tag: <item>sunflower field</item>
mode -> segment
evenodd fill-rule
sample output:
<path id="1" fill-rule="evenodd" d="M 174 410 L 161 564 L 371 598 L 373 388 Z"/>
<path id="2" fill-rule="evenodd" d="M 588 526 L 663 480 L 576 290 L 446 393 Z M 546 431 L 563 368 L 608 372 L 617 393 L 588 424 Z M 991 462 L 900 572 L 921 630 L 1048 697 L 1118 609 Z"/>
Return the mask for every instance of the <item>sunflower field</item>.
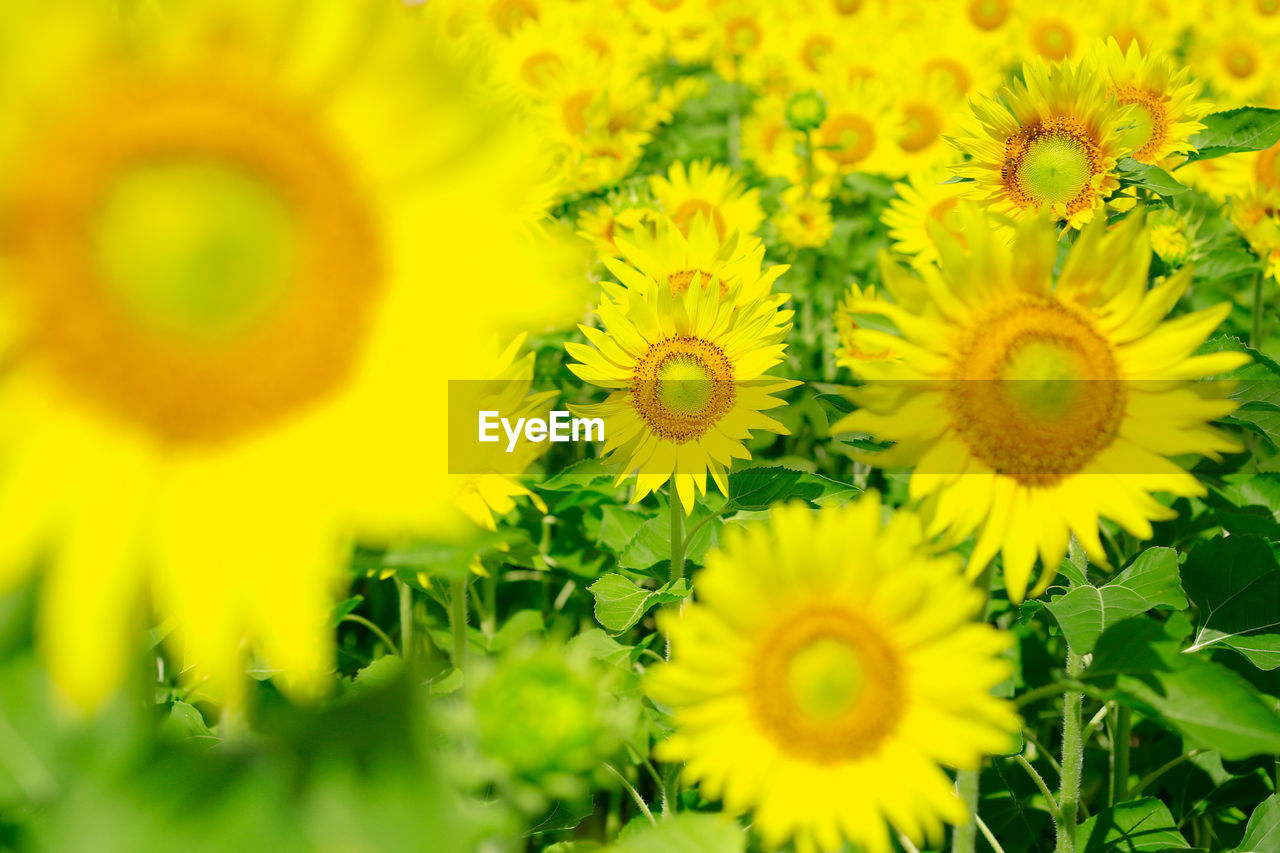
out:
<path id="1" fill-rule="evenodd" d="M 346 0 L 6 0 L 0 3 L 0 853 L 402 853 L 1137 853 L 1280 853 L 1280 134 L 1280 0 Z"/>

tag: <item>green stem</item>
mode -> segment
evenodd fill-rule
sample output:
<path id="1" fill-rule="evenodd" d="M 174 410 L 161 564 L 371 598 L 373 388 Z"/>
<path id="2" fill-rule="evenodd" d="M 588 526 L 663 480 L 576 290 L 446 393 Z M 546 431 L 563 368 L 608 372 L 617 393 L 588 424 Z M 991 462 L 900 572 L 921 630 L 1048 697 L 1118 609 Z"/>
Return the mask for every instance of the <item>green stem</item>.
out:
<path id="1" fill-rule="evenodd" d="M 451 582 L 450 612 L 450 625 L 453 637 L 453 664 L 456 670 L 465 672 L 468 649 L 468 621 L 467 590 L 468 578 L 465 574 Z"/>
<path id="2" fill-rule="evenodd" d="M 957 792 L 965 807 L 969 820 L 953 829 L 951 848 L 952 853 L 972 853 L 976 852 L 978 827 L 977 823 L 980 788 L 981 764 L 977 769 L 957 771 Z M 976 581 L 976 586 L 982 595 L 982 604 L 978 611 L 979 620 L 986 621 L 989 602 L 992 571 L 989 564 Z"/>
<path id="3" fill-rule="evenodd" d="M 1253 290 L 1252 323 L 1250 338 L 1250 347 L 1257 348 L 1262 345 L 1262 339 L 1263 305 L 1262 306 L 1264 276 L 1262 271 L 1258 270 L 1255 274 Z"/>
<path id="4" fill-rule="evenodd" d="M 670 571 L 670 579 L 673 583 L 683 578 L 685 561 L 684 556 L 686 541 L 684 534 L 684 510 L 673 484 L 670 494 L 670 542 L 671 548 Z"/>
<path id="5" fill-rule="evenodd" d="M 1041 775 L 1023 755 L 1017 755 L 1013 758 L 1026 772 L 1041 793 L 1045 800 L 1056 828 L 1061 822 L 1062 816 L 1055 798 Z"/>
<path id="6" fill-rule="evenodd" d="M 980 770 L 962 770 L 957 773 L 957 791 L 966 808 L 969 819 L 964 823 L 957 826 L 953 831 L 951 849 L 952 853 L 972 853 L 976 852 L 977 832 L 977 805 L 980 793 Z"/>
<path id="7" fill-rule="evenodd" d="M 1140 795 L 1152 784 L 1167 772 L 1181 764 L 1207 751 L 1202 749 L 1193 750 L 1176 757 L 1140 779 L 1132 789 L 1132 794 L 1136 797 Z"/>
<path id="8" fill-rule="evenodd" d="M 1130 745 L 1132 721 L 1130 708 L 1119 704 L 1116 709 L 1115 722 L 1112 738 L 1112 777 L 1111 802 L 1113 806 L 1126 801 L 1128 797 L 1127 787 L 1130 768 Z"/>
<path id="9" fill-rule="evenodd" d="M 804 147 L 805 155 L 805 198 L 811 197 L 813 187 L 815 182 L 815 163 L 814 148 L 812 138 L 812 128 L 806 128 L 804 132 L 805 136 L 805 143 Z"/>
<path id="10" fill-rule="evenodd" d="M 415 655 L 412 590 L 407 583 L 397 576 L 395 582 L 398 591 L 400 628 L 401 632 L 401 655 L 407 661 L 411 660 Z"/>
<path id="11" fill-rule="evenodd" d="M 1080 787 L 1083 768 L 1082 715 L 1083 693 L 1076 690 L 1069 690 L 1064 694 L 1063 703 L 1062 770 L 1059 797 L 1059 807 L 1062 818 L 1057 828 L 1056 851 L 1060 853 L 1074 853 L 1076 827 L 1080 796 Z M 1068 647 L 1066 662 L 1068 680 L 1077 680 L 1084 670 L 1083 657 Z"/>
<path id="12" fill-rule="evenodd" d="M 611 764 L 605 762 L 604 767 L 614 775 L 621 783 L 626 791 L 630 794 L 632 798 L 651 825 L 656 825 L 656 821 L 647 804 L 633 785 L 626 779 L 624 775 Z"/>
<path id="13" fill-rule="evenodd" d="M 395 654 L 400 654 L 400 651 L 387 634 L 377 625 L 364 617 L 357 614 L 349 614 L 343 617 L 341 621 L 359 624 L 367 628 L 377 636 L 379 640 L 386 645 L 390 653 Z"/>

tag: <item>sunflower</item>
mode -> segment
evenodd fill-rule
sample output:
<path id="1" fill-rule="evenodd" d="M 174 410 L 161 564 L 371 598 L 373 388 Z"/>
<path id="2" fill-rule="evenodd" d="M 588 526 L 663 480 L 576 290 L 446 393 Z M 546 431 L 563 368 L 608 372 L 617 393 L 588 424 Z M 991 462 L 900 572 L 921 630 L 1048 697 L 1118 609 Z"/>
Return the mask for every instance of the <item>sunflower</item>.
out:
<path id="1" fill-rule="evenodd" d="M 1203 24 L 1195 27 L 1188 48 L 1188 60 L 1199 77 L 1207 81 L 1215 100 L 1227 107 L 1254 105 L 1268 105 L 1277 94 L 1276 80 L 1280 74 L 1280 36 L 1274 31 L 1260 31 L 1229 15 L 1215 16 Z"/>
<path id="2" fill-rule="evenodd" d="M 986 754 L 1010 750 L 1021 724 L 1011 705 L 990 693 L 1013 669 L 1001 653 L 1012 644 L 1009 635 L 975 621 L 984 599 L 963 577 L 959 557 L 932 553 L 926 546 L 919 517 L 901 509 L 885 522 L 879 496 L 869 493 L 852 505 L 815 511 L 797 504 L 774 507 L 768 522 L 733 529 L 696 577 L 697 602 L 659 615 L 659 626 L 670 637 L 671 661 L 651 668 L 645 684 L 650 696 L 673 711 L 675 732 L 655 749 L 660 760 L 685 762 L 683 774 L 708 799 L 722 799 L 729 812 L 753 812 L 752 825 L 770 849 L 794 840 L 798 852 L 843 850 L 847 840 L 868 853 L 894 851 L 891 829 L 931 847 L 942 843 L 945 825 L 968 818 L 946 768 L 977 769 Z"/>
<path id="3" fill-rule="evenodd" d="M 1127 152 L 1123 145 L 1125 129 L 1133 123 L 1130 107 L 1121 108 L 1107 91 L 1107 80 L 1089 64 L 1063 63 L 1051 66 L 1037 60 L 1023 66 L 1023 80 L 1012 82 L 997 99 L 980 96 L 971 101 L 975 121 L 953 143 L 972 159 L 956 167 L 957 175 L 973 178 L 972 192 L 995 211 L 1023 219 L 1044 209 L 1076 229 L 1093 218 L 1095 212 L 1120 185 L 1115 170 L 1117 158 Z"/>
<path id="4" fill-rule="evenodd" d="M 721 239 L 727 238 L 730 232 L 735 230 L 744 235 L 753 235 L 763 222 L 764 215 L 760 205 L 758 189 L 746 190 L 738 177 L 726 166 L 699 160 L 687 166 L 681 162 L 673 163 L 666 176 L 656 175 L 650 178 L 650 186 L 654 196 L 679 228 L 687 234 L 693 221 L 700 216 L 711 219 Z"/>
<path id="5" fill-rule="evenodd" d="M 548 509 L 541 499 L 516 478 L 545 452 L 549 445 L 521 440 L 511 452 L 497 445 L 468 446 L 464 458 L 450 458 L 450 467 L 454 474 L 456 503 L 473 522 L 491 531 L 497 529 L 494 515 L 503 516 L 515 509 L 515 497 L 527 497 L 542 512 Z M 535 355 L 531 352 L 520 355 L 527 336 L 521 333 L 486 366 L 478 358 L 472 373 L 485 379 L 456 381 L 451 388 L 450 409 L 464 414 L 467 427 L 472 427 L 477 412 L 494 410 L 511 419 L 546 415 L 549 402 L 557 396 L 557 391 L 531 392 L 534 374 Z"/>
<path id="6" fill-rule="evenodd" d="M 825 120 L 812 134 L 816 149 L 814 161 L 823 176 L 838 183 L 849 173 L 882 171 L 897 174 L 903 163 L 896 141 L 900 135 L 900 129 L 895 126 L 895 109 L 892 93 L 886 83 L 873 79 L 846 80 L 841 73 L 822 88 L 827 101 L 827 114 Z"/>
<path id="7" fill-rule="evenodd" d="M 947 182 L 950 173 L 948 169 L 935 168 L 917 172 L 893 187 L 898 196 L 890 201 L 882 216 L 882 220 L 892 238 L 894 251 L 908 257 L 913 265 L 928 265 L 936 262 L 939 256 L 931 232 L 935 222 L 955 237 L 962 239 L 956 210 L 958 202 L 966 191 L 965 184 L 958 182 Z"/>
<path id="8" fill-rule="evenodd" d="M 759 239 L 751 236 L 740 237 L 736 230 L 722 241 L 711 222 L 699 215 L 689 224 L 687 236 L 667 217 L 657 218 L 652 230 L 646 227 L 617 235 L 615 239 L 621 259 L 603 258 L 605 265 L 621 283 L 622 287 L 603 281 L 603 288 L 622 306 L 627 304 L 623 289 L 645 292 L 651 281 L 667 284 L 676 296 L 693 287 L 708 288 L 714 286 L 722 294 L 734 293 L 739 305 L 747 306 L 761 299 L 771 298 L 778 306 L 788 298 L 781 294 L 770 296 L 774 282 L 789 268 L 783 264 L 763 269 L 765 248 Z"/>
<path id="9" fill-rule="evenodd" d="M 1124 53 L 1114 38 L 1099 47 L 1098 61 L 1110 78 L 1112 94 L 1120 105 L 1132 105 L 1133 123 L 1124 133 L 1121 145 L 1135 160 L 1150 164 L 1160 163 L 1173 155 L 1193 151 L 1189 138 L 1204 128 L 1199 119 L 1208 114 L 1213 106 L 1199 98 L 1199 85 L 1190 79 L 1190 69 L 1177 66 L 1168 55 L 1161 53 L 1144 54 L 1134 41 Z"/>
<path id="10" fill-rule="evenodd" d="M 779 177 L 798 184 L 802 178 L 804 167 L 803 162 L 798 152 L 803 144 L 803 135 L 788 126 L 786 115 L 787 99 L 775 96 L 764 96 L 755 101 L 750 112 L 741 122 L 742 156 L 767 177 Z"/>
<path id="11" fill-rule="evenodd" d="M 978 209 L 966 204 L 960 212 L 967 246 L 936 228 L 942 266 L 921 271 L 930 297 L 923 308 L 880 301 L 851 306 L 887 317 L 901 334 L 864 330 L 863 341 L 896 350 L 902 361 L 863 364 L 867 384 L 850 392 L 859 408 L 832 429 L 870 434 L 897 444 L 869 461 L 915 466 L 908 487 L 913 499 L 922 499 L 929 532 L 957 542 L 978 531 L 969 571 L 978 574 L 997 552 L 1002 552 L 1005 584 L 1015 603 L 1024 598 L 1038 553 L 1044 569 L 1032 595 L 1047 589 L 1074 533 L 1094 562 L 1107 565 L 1097 529 L 1100 517 L 1111 518 L 1139 540 L 1152 536 L 1151 522 L 1177 516 L 1151 494 L 1203 495 L 1199 481 L 1165 456 L 1199 454 L 1215 458 L 1239 445 L 1207 424 L 1236 408 L 1219 383 L 1192 387 L 1189 380 L 1226 372 L 1249 360 L 1242 353 L 1192 354 L 1230 311 L 1229 303 L 1162 321 L 1191 283 L 1189 268 L 1146 290 L 1151 244 L 1140 217 L 1132 216 L 1109 232 L 1101 220 L 1080 233 L 1057 277 L 1053 274 L 1058 248 L 1053 226 L 1042 218 L 1018 225 L 1012 247 L 996 234 Z M 883 271 L 891 295 L 917 292 L 922 284 L 900 268 L 886 266 Z"/>
<path id="12" fill-rule="evenodd" d="M 774 220 L 779 236 L 783 242 L 794 248 L 822 248 L 830 239 L 834 230 L 834 223 L 831 213 L 830 200 L 818 194 L 807 192 L 803 186 L 792 186 L 780 194 L 781 208 Z"/>
<path id="13" fill-rule="evenodd" d="M 450 499 L 441 412 L 449 375 L 464 375 L 471 342 L 543 317 L 542 299 L 560 292 L 548 265 L 549 240 L 530 238 L 525 202 L 539 191 L 545 165 L 524 131 L 465 66 L 431 20 L 379 0 L 297 6 L 234 0 L 192 0 L 117 19 L 115 3 L 3 4 L 0 30 L 38 48 L 7 50 L 0 71 L 0 393 L 0 586 L 9 586 L 39 561 L 46 566 L 39 630 L 59 690 L 79 706 L 94 706 L 124 677 L 146 607 L 174 625 L 170 644 L 234 702 L 248 650 L 267 657 L 285 689 L 304 695 L 323 685 L 331 664 L 330 597 L 344 577 L 348 530 L 374 537 L 416 534 L 460 535 L 470 527 Z M 485 311 L 474 310 L 477 287 L 487 293 Z"/>
<path id="14" fill-rule="evenodd" d="M 612 197 L 605 202 L 581 212 L 577 220 L 578 234 L 589 242 L 596 254 L 603 257 L 618 257 L 620 253 L 615 239 L 622 231 L 653 227 L 660 215 L 654 207 L 639 200 Z"/>
<path id="15" fill-rule="evenodd" d="M 634 500 L 638 501 L 672 479 L 687 514 L 693 511 L 696 491 L 705 494 L 707 472 L 722 492 L 727 493 L 726 471 L 734 459 L 751 458 L 743 443 L 755 429 L 787 435 L 786 427 L 763 412 L 785 404 L 772 395 L 797 384 L 765 374 L 782 360 L 792 312 L 779 310 L 776 298 L 768 297 L 741 306 L 733 289 L 723 299 L 718 288 L 691 287 L 678 294 L 666 283 L 650 279 L 645 290 L 629 288 L 622 292 L 623 305 L 605 299 L 597 310 L 605 329 L 579 327 L 594 346 L 566 342 L 566 351 L 580 363 L 568 366 L 578 378 L 613 391 L 604 403 L 577 406 L 574 414 L 604 420 L 605 454 L 618 468 L 618 484 L 637 473 Z"/>
<path id="16" fill-rule="evenodd" d="M 862 340 L 865 317 L 869 314 L 868 305 L 876 303 L 880 298 L 874 286 L 861 287 L 856 282 L 851 284 L 845 296 L 835 312 L 834 321 L 839 340 L 836 352 L 838 364 L 849 369 L 857 377 L 863 362 L 896 359 L 897 355 L 892 349 L 876 343 L 869 345 Z"/>
<path id="17" fill-rule="evenodd" d="M 1270 188 L 1259 188 L 1231 200 L 1230 207 L 1232 219 L 1252 249 L 1267 264 L 1267 275 L 1280 281 L 1280 189 Z"/>
<path id="18" fill-rule="evenodd" d="M 1280 190 L 1280 142 L 1270 148 L 1255 152 L 1238 153 L 1207 161 L 1199 161 L 1192 166 L 1212 166 L 1212 173 L 1205 178 L 1206 190 L 1219 200 L 1261 190 Z"/>
<path id="19" fill-rule="evenodd" d="M 967 113 L 966 99 L 957 92 L 952 77 L 944 70 L 927 71 L 915 68 L 913 62 L 895 72 L 893 86 L 897 128 L 896 140 L 900 160 L 906 169 L 911 170 L 952 163 L 958 159 L 958 153 L 945 139 L 957 131 L 956 123 Z"/>

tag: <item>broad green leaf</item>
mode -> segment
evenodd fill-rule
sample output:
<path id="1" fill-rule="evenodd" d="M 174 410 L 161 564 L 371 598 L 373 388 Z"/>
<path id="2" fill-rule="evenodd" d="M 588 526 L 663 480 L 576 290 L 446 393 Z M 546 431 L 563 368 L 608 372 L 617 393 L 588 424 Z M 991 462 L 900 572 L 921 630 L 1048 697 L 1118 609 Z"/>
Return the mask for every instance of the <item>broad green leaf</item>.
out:
<path id="1" fill-rule="evenodd" d="M 1280 667 L 1280 567 L 1269 543 L 1262 539 L 1230 535 L 1200 543 L 1190 553 L 1182 571 L 1183 585 L 1197 609 L 1196 633 L 1189 651 L 1199 651 L 1217 646 L 1230 648 L 1241 654 L 1257 667 L 1268 670 Z"/>
<path id="2" fill-rule="evenodd" d="M 763 510 L 778 502 L 793 499 L 811 500 L 820 496 L 823 491 L 822 485 L 814 481 L 805 481 L 801 471 L 779 466 L 746 468 L 731 474 L 729 478 L 729 500 L 725 510 L 743 510 L 748 511 Z"/>
<path id="3" fill-rule="evenodd" d="M 1204 258 L 1195 263 L 1194 276 L 1196 280 L 1206 282 L 1223 281 L 1247 275 L 1251 275 L 1262 269 L 1263 265 L 1256 255 L 1242 248 L 1223 248 L 1211 252 Z"/>
<path id="4" fill-rule="evenodd" d="M 641 524 L 630 543 L 621 552 L 618 559 L 618 568 L 645 572 L 671 556 L 670 520 L 666 512 Z M 685 520 L 685 533 L 686 539 L 684 553 L 686 561 L 699 562 L 707 551 L 718 545 L 723 522 L 718 518 L 706 523 L 690 536 L 690 530 L 702 520 L 696 515 Z"/>
<path id="5" fill-rule="evenodd" d="M 1075 586 L 1070 591 L 1051 600 L 1047 606 L 1061 627 L 1071 647 L 1080 654 L 1091 653 L 1098 638 L 1108 626 L 1156 607 L 1184 608 L 1187 602 L 1179 583 L 1176 551 L 1160 547 L 1146 550 L 1125 570 L 1104 586 Z"/>
<path id="6" fill-rule="evenodd" d="M 1280 110 L 1257 107 L 1243 107 L 1209 115 L 1201 120 L 1206 128 L 1191 137 L 1190 144 L 1197 149 L 1190 159 L 1197 160 L 1216 158 L 1232 153 L 1263 150 L 1271 147 L 1280 141 Z"/>
<path id="7" fill-rule="evenodd" d="M 1280 799 L 1273 794 L 1256 807 L 1249 819 L 1244 836 L 1239 846 L 1235 849 L 1235 853 L 1280 853 Z"/>
<path id="8" fill-rule="evenodd" d="M 1122 621 L 1105 630 L 1097 642 L 1092 660 L 1082 679 L 1111 691 L 1117 700 L 1163 722 L 1193 744 L 1220 751 L 1226 759 L 1240 759 L 1259 754 L 1280 753 L 1280 719 L 1249 683 L 1230 669 L 1206 659 L 1179 651 L 1191 627 L 1181 613 L 1176 613 L 1162 623 L 1152 618 L 1136 617 Z"/>
<path id="9" fill-rule="evenodd" d="M 1096 853 L 1154 851 L 1191 848 L 1181 834 L 1167 806 L 1157 798 L 1144 798 L 1107 808 L 1078 826 L 1076 833 L 1076 850 L 1080 853 Z"/>
<path id="10" fill-rule="evenodd" d="M 353 612 L 363 603 L 364 599 L 363 595 L 356 595 L 346 599 L 335 606 L 331 614 L 331 626 L 335 627 L 342 622 L 342 620 Z"/>
<path id="11" fill-rule="evenodd" d="M 570 830 L 574 829 L 587 817 L 595 811 L 594 797 L 581 802 L 569 803 L 562 801 L 556 801 L 549 811 L 533 826 L 526 832 L 528 836 L 538 835 L 550 832 Z"/>
<path id="12" fill-rule="evenodd" d="M 194 706 L 184 701 L 174 700 L 170 708 L 170 713 L 165 723 L 165 728 L 182 739 L 202 740 L 210 742 L 210 746 L 220 740 L 209 728 L 201 712 Z"/>
<path id="13" fill-rule="evenodd" d="M 653 607 L 673 603 L 688 597 L 690 590 L 687 580 L 681 579 L 653 591 L 642 588 L 622 575 L 614 573 L 603 576 L 588 588 L 595 599 L 595 614 L 598 621 L 613 634 L 621 634 L 633 626 Z"/>
<path id="14" fill-rule="evenodd" d="M 1122 180 L 1129 185 L 1149 190 L 1163 197 L 1175 195 L 1186 192 L 1188 188 L 1180 183 L 1171 175 L 1157 166 L 1145 164 L 1128 157 L 1119 159 L 1118 166 Z"/>
<path id="15" fill-rule="evenodd" d="M 637 533 L 646 520 L 645 516 L 631 509 L 608 504 L 601 509 L 601 522 L 598 543 L 615 553 L 620 553 L 633 541 Z"/>
<path id="16" fill-rule="evenodd" d="M 735 822 L 720 814 L 681 813 L 652 826 L 638 823 L 621 832 L 616 842 L 606 848 L 606 853 L 741 853 L 745 850 L 746 834 Z"/>

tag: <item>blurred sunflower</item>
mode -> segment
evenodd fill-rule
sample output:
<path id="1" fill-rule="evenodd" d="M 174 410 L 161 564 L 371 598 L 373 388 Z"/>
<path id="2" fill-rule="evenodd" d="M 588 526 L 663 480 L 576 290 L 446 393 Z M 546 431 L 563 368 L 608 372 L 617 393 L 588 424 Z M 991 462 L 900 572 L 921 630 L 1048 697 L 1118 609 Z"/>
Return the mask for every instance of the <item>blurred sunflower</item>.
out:
<path id="1" fill-rule="evenodd" d="M 834 221 L 831 214 L 830 200 L 818 194 L 806 191 L 803 186 L 792 186 L 780 194 L 781 208 L 774 220 L 779 236 L 783 242 L 794 248 L 821 248 L 830 240 L 834 229 Z"/>
<path id="2" fill-rule="evenodd" d="M 891 90 L 882 82 L 870 79 L 842 80 L 838 77 L 822 89 L 827 101 L 826 118 L 812 135 L 816 146 L 815 163 L 824 176 L 838 182 L 849 173 L 882 171 L 892 174 L 899 174 L 904 162 L 896 143 L 899 134 L 894 122 L 895 109 Z"/>
<path id="3" fill-rule="evenodd" d="M 542 320 L 554 283 L 555 241 L 533 234 L 526 213 L 546 171 L 540 154 L 429 21 L 380 0 L 300 7 L 235 0 L 190 0 L 119 20 L 109 3 L 4 4 L 0 32 L 34 48 L 7 46 L 0 70 L 0 313 L 5 319 L 0 345 L 0 586 L 9 586 L 45 557 L 39 636 L 56 684 L 75 704 L 93 706 L 121 681 L 141 632 L 144 601 L 172 625 L 175 651 L 234 702 L 248 651 L 265 655 L 287 691 L 308 694 L 323 686 L 331 664 L 330 596 L 342 579 L 350 531 L 377 537 L 416 533 L 457 536 L 470 527 L 451 501 L 441 417 L 447 376 L 464 374 L 473 340 Z M 485 312 L 475 311 L 475 288 L 487 293 Z"/>
<path id="4" fill-rule="evenodd" d="M 583 210 L 578 217 L 578 234 L 588 241 L 597 254 L 606 257 L 618 257 L 620 253 L 615 238 L 624 231 L 652 227 L 660 215 L 654 207 L 635 199 L 611 198 L 604 203 Z"/>
<path id="5" fill-rule="evenodd" d="M 667 216 L 657 219 L 653 230 L 646 228 L 620 234 L 615 238 L 621 259 L 603 258 L 604 262 L 623 287 L 602 281 L 605 292 L 623 306 L 627 304 L 624 289 L 646 292 L 651 281 L 668 284 L 673 294 L 678 295 L 693 287 L 705 289 L 714 285 L 723 296 L 733 292 L 739 305 L 746 306 L 770 296 L 774 282 L 789 267 L 779 264 L 762 269 L 766 250 L 758 238 L 731 233 L 722 241 L 707 217 L 696 216 L 684 234 Z M 772 297 L 776 305 L 786 301 L 785 295 L 779 294 Z"/>
<path id="6" fill-rule="evenodd" d="M 1124 154 L 1124 129 L 1133 122 L 1130 107 L 1121 108 L 1107 90 L 1107 81 L 1091 63 L 1062 63 L 1051 66 L 1038 60 L 1023 66 L 1023 80 L 1012 82 L 996 99 L 980 95 L 970 103 L 975 118 L 964 134 L 953 141 L 971 159 L 955 167 L 956 174 L 975 179 L 970 191 L 997 212 L 1024 219 L 1044 209 L 1076 229 L 1092 219 L 1095 211 L 1120 186 L 1115 170 L 1117 158 Z"/>
<path id="7" fill-rule="evenodd" d="M 929 552 L 918 517 L 901 509 L 885 522 L 879 497 L 871 492 L 854 504 L 815 512 L 799 505 L 774 507 L 769 522 L 733 529 L 696 578 L 697 602 L 660 614 L 659 625 L 671 641 L 671 661 L 650 669 L 646 691 L 674 714 L 675 732 L 655 749 L 662 761 L 685 761 L 684 776 L 708 799 L 722 799 L 729 812 L 753 811 L 752 825 L 771 849 L 794 839 L 796 851 L 839 851 L 847 840 L 868 853 L 896 850 L 889 827 L 921 844 L 940 845 L 946 823 L 962 823 L 967 815 L 945 768 L 976 769 L 987 753 L 1006 751 L 1014 744 L 1020 723 L 1011 705 L 990 692 L 1012 669 L 1000 653 L 1012 643 L 1008 635 L 974 621 L 984 597 L 964 580 L 959 557 Z"/>
<path id="8" fill-rule="evenodd" d="M 1237 196 L 1256 191 L 1280 188 L 1280 142 L 1270 148 L 1257 152 L 1238 153 L 1208 161 L 1198 161 L 1194 166 L 1211 167 L 1211 174 L 1205 176 L 1206 189 L 1217 199 L 1222 200 L 1229 196 Z"/>
<path id="9" fill-rule="evenodd" d="M 907 170 L 923 168 L 954 162 L 959 157 L 955 149 L 945 138 L 955 134 L 957 121 L 968 112 L 966 98 L 957 91 L 949 74 L 943 70 L 926 71 L 903 68 L 893 73 L 895 116 L 898 126 L 895 139 L 901 161 Z"/>
<path id="10" fill-rule="evenodd" d="M 898 197 L 891 200 L 881 217 L 893 242 L 893 250 L 908 257 L 913 265 L 926 265 L 935 263 L 939 257 L 932 235 L 932 229 L 935 223 L 958 239 L 962 239 L 956 210 L 958 202 L 966 191 L 965 184 L 958 182 L 948 183 L 949 170 L 937 168 L 918 172 L 894 187 Z"/>
<path id="11" fill-rule="evenodd" d="M 803 135 L 788 126 L 786 115 L 787 99 L 775 96 L 765 96 L 755 101 L 749 114 L 743 119 L 741 128 L 743 157 L 767 177 L 779 177 L 798 183 L 802 178 L 804 167 L 798 149 L 803 143 Z"/>
<path id="12" fill-rule="evenodd" d="M 839 339 L 836 355 L 838 364 L 849 369 L 853 375 L 858 376 L 863 362 L 898 358 L 893 350 L 880 344 L 867 344 L 862 339 L 864 316 L 875 313 L 868 310 L 868 306 L 877 302 L 880 298 L 874 286 L 861 287 L 856 283 L 852 283 L 848 291 L 835 312 L 834 321 Z"/>
<path id="13" fill-rule="evenodd" d="M 605 299 L 597 310 L 605 330 L 580 326 L 592 346 L 566 342 L 566 351 L 579 362 L 568 366 L 582 380 L 614 391 L 604 403 L 572 407 L 576 415 L 604 419 L 607 459 L 619 468 L 618 484 L 637 473 L 634 500 L 638 501 L 672 479 L 686 513 L 692 512 L 696 492 L 705 494 L 707 472 L 722 492 L 728 493 L 726 472 L 733 460 L 751 458 L 743 443 L 755 429 L 787 435 L 786 427 L 763 412 L 786 404 L 772 395 L 797 384 L 765 374 L 782 360 L 792 311 L 779 311 L 777 298 L 767 297 L 743 306 L 732 289 L 723 299 L 718 288 L 688 288 L 677 295 L 667 282 L 649 281 L 646 289 L 628 288 L 619 294 L 626 300 L 621 306 Z"/>
<path id="14" fill-rule="evenodd" d="M 1190 69 L 1176 65 L 1171 57 L 1162 53 L 1143 54 L 1137 43 L 1131 43 L 1126 53 L 1113 38 L 1098 48 L 1098 61 L 1110 78 L 1112 94 L 1121 106 L 1132 105 L 1132 125 L 1123 132 L 1121 145 L 1135 160 L 1150 164 L 1160 163 L 1173 155 L 1191 152 L 1190 137 L 1204 128 L 1199 119 L 1211 112 L 1212 104 L 1199 98 L 1200 85 L 1190 79 Z"/>
<path id="15" fill-rule="evenodd" d="M 1192 386 L 1189 381 L 1229 371 L 1249 360 L 1243 353 L 1192 354 L 1231 310 L 1228 303 L 1163 321 L 1192 281 L 1187 268 L 1147 291 L 1151 244 L 1140 218 L 1134 215 L 1109 232 L 1101 221 L 1082 231 L 1055 281 L 1056 237 L 1048 221 L 1036 220 L 1018 226 L 1012 247 L 990 228 L 981 211 L 967 204 L 960 210 L 966 245 L 935 228 L 942 267 L 921 270 L 930 299 L 923 307 L 874 301 L 850 306 L 887 317 L 901 334 L 866 329 L 861 337 L 867 344 L 893 348 L 902 359 L 861 365 L 867 384 L 849 393 L 859 407 L 832 430 L 862 432 L 897 444 L 868 461 L 914 466 L 909 485 L 911 497 L 922 500 L 929 533 L 955 543 L 978 531 L 969 571 L 978 574 L 997 552 L 1002 552 L 1006 588 L 1015 603 L 1024 599 L 1038 554 L 1044 567 L 1031 595 L 1039 595 L 1052 582 L 1073 533 L 1096 563 L 1107 565 L 1097 529 L 1100 517 L 1111 518 L 1139 540 L 1152 536 L 1151 521 L 1176 517 L 1176 513 L 1153 498 L 1154 491 L 1190 497 L 1205 493 L 1197 479 L 1166 457 L 1193 453 L 1213 457 L 1239 449 L 1235 441 L 1207 424 L 1235 409 L 1221 382 Z M 891 294 L 917 292 L 921 283 L 902 269 L 886 265 L 883 270 Z"/>
<path id="16" fill-rule="evenodd" d="M 1267 265 L 1266 274 L 1280 281 L 1280 189 L 1270 188 L 1258 188 L 1230 201 L 1231 218 L 1241 232 L 1252 249 Z"/>
<path id="17" fill-rule="evenodd" d="M 1250 105 L 1268 105 L 1278 93 L 1277 82 L 1280 71 L 1280 35 L 1248 26 L 1234 15 L 1216 15 L 1196 26 L 1187 50 L 1188 60 L 1199 77 L 1207 82 L 1214 100 L 1226 108 Z"/>
<path id="18" fill-rule="evenodd" d="M 650 187 L 656 199 L 678 227 L 687 235 L 695 218 L 704 217 L 712 221 L 720 238 L 725 239 L 734 230 L 745 235 L 753 235 L 763 222 L 764 215 L 760 205 L 758 189 L 745 190 L 741 180 L 726 166 L 701 159 L 687 166 L 681 162 L 673 162 L 666 176 L 656 175 L 650 178 Z"/>

